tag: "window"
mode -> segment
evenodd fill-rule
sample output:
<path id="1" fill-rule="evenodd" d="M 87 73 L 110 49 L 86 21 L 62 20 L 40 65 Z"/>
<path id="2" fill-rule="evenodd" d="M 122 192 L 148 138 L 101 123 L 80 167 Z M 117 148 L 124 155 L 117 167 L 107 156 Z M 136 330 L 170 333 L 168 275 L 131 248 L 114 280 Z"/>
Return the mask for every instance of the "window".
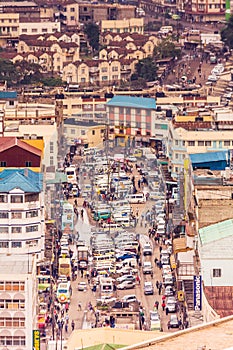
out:
<path id="1" fill-rule="evenodd" d="M 6 167 L 7 166 L 7 162 L 5 161 L 1 161 L 0 164 L 1 167 Z"/>
<path id="2" fill-rule="evenodd" d="M 122 114 L 124 114 L 124 108 L 122 107 L 119 108 L 119 113 Z"/>
<path id="3" fill-rule="evenodd" d="M 25 163 L 25 167 L 31 167 L 32 165 L 31 161 L 26 161 Z"/>
<path id="4" fill-rule="evenodd" d="M 82 68 L 81 70 L 81 74 L 85 74 L 85 68 Z"/>
<path id="5" fill-rule="evenodd" d="M 9 230 L 8 232 L 8 227 L 6 226 L 7 227 L 3 226 L 0 226 L 0 233 L 7 233 L 8 234 Z"/>
<path id="6" fill-rule="evenodd" d="M 23 28 L 22 31 L 22 33 L 27 33 L 27 28 Z"/>
<path id="7" fill-rule="evenodd" d="M 81 130 L 81 134 L 82 136 L 86 135 L 86 134 L 85 130 Z"/>
<path id="8" fill-rule="evenodd" d="M 107 71 L 107 67 L 103 67 L 101 70 L 101 72 L 106 73 Z"/>
<path id="9" fill-rule="evenodd" d="M 53 166 L 54 164 L 54 157 L 52 156 L 50 156 L 50 166 Z"/>
<path id="10" fill-rule="evenodd" d="M 8 217 L 8 212 L 0 211 L 0 219 L 7 219 Z"/>
<path id="11" fill-rule="evenodd" d="M 175 167 L 175 172 L 178 173 L 179 172 L 179 168 L 177 167 Z"/>
<path id="12" fill-rule="evenodd" d="M 71 21 L 74 21 L 75 19 L 74 15 L 73 17 L 72 15 L 70 18 Z"/>
<path id="13" fill-rule="evenodd" d="M 17 212 L 19 211 L 13 212 L 15 211 L 11 212 L 11 218 L 14 219 L 21 219 L 22 217 L 22 212 Z"/>
<path id="14" fill-rule="evenodd" d="M 179 159 L 179 154 L 177 153 L 175 153 L 175 158 L 178 159 Z"/>
<path id="15" fill-rule="evenodd" d="M 23 203 L 23 196 L 21 195 L 11 195 L 11 203 Z"/>
<path id="16" fill-rule="evenodd" d="M 47 33 L 47 28 L 42 28 L 42 33 Z"/>
<path id="17" fill-rule="evenodd" d="M 9 242 L 5 241 L 1 241 L 3 242 L 0 242 L 0 248 L 8 248 L 9 246 Z"/>
<path id="18" fill-rule="evenodd" d="M 188 146 L 195 146 L 195 141 L 188 141 Z"/>
<path id="19" fill-rule="evenodd" d="M 74 135 L 75 135 L 75 129 L 71 129 L 71 134 Z"/>
<path id="20" fill-rule="evenodd" d="M 230 146 L 230 140 L 228 141 L 224 141 L 224 146 Z"/>
<path id="21" fill-rule="evenodd" d="M 198 146 L 204 146 L 204 141 L 198 141 Z"/>
<path id="22" fill-rule="evenodd" d="M 221 277 L 221 269 L 213 269 L 213 277 Z"/>
<path id="23" fill-rule="evenodd" d="M 39 200 L 39 194 L 26 194 L 25 197 L 25 202 L 34 202 Z"/>
<path id="24" fill-rule="evenodd" d="M 95 135 L 95 130 L 92 130 L 92 135 Z"/>
<path id="25" fill-rule="evenodd" d="M 12 246 L 11 244 L 12 248 L 21 248 L 22 246 L 22 242 L 12 242 Z"/>
<path id="26" fill-rule="evenodd" d="M 28 226 L 27 225 L 26 230 L 27 234 L 29 232 L 34 232 L 38 231 L 38 225 L 31 225 L 33 226 Z"/>
<path id="27" fill-rule="evenodd" d="M 179 145 L 179 141 L 177 140 L 175 140 L 175 145 L 178 146 Z"/>
<path id="28" fill-rule="evenodd" d="M 50 142 L 50 153 L 54 153 L 54 143 L 52 142 Z"/>
<path id="29" fill-rule="evenodd" d="M 37 28 L 33 28 L 32 31 L 32 33 L 37 33 L 38 29 L 37 31 Z"/>
<path id="30" fill-rule="evenodd" d="M 112 69 L 113 72 L 117 72 L 118 71 L 118 67 L 117 66 L 113 66 Z"/>
<path id="31" fill-rule="evenodd" d="M 211 146 L 211 141 L 205 141 L 205 146 Z"/>
<path id="32" fill-rule="evenodd" d="M 126 108 L 126 114 L 129 115 L 131 114 L 131 109 L 130 108 Z"/>
<path id="33" fill-rule="evenodd" d="M 26 213 L 26 218 L 28 218 L 37 217 L 38 215 L 38 210 L 32 210 L 27 212 Z"/>
<path id="34" fill-rule="evenodd" d="M 102 81 L 107 81 L 108 79 L 108 77 L 106 76 L 102 76 Z"/>
<path id="35" fill-rule="evenodd" d="M 12 234 L 22 233 L 22 227 L 16 226 L 17 227 L 12 227 L 11 230 Z"/>
<path id="36" fill-rule="evenodd" d="M 70 10 L 70 12 L 75 12 L 75 8 L 71 7 Z"/>

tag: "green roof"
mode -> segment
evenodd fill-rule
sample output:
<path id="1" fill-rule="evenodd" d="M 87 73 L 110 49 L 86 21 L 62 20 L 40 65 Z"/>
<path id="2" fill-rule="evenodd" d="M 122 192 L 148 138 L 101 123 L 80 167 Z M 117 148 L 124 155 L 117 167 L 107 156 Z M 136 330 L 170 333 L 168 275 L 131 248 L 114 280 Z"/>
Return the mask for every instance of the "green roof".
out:
<path id="1" fill-rule="evenodd" d="M 221 239 L 232 236 L 233 234 L 233 219 L 229 219 L 203 228 L 199 229 L 199 235 L 200 241 L 202 246 L 209 243 L 220 240 Z"/>

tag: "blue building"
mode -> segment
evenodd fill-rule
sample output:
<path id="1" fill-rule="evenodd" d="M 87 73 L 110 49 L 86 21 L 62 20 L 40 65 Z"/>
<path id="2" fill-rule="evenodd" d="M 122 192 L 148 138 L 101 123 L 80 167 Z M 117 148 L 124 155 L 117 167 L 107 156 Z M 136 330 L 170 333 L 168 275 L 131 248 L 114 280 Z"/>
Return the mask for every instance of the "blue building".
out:
<path id="1" fill-rule="evenodd" d="M 192 165 L 193 169 L 200 169 L 219 170 L 224 170 L 225 168 L 230 166 L 231 152 L 231 150 L 226 150 L 224 151 L 202 153 L 190 154 L 190 158 Z"/>

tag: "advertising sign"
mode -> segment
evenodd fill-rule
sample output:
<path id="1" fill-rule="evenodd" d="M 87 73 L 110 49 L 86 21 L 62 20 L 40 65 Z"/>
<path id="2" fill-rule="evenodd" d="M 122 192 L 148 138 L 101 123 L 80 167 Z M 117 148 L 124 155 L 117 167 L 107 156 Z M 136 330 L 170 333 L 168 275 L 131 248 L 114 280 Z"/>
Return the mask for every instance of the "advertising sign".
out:
<path id="1" fill-rule="evenodd" d="M 33 340 L 32 349 L 35 350 L 40 350 L 40 331 L 38 330 L 33 330 L 33 338 L 32 342 Z"/>
<path id="2" fill-rule="evenodd" d="M 194 276 L 193 283 L 193 288 L 194 306 L 194 310 L 197 311 L 201 311 L 202 309 L 202 277 L 200 276 Z"/>

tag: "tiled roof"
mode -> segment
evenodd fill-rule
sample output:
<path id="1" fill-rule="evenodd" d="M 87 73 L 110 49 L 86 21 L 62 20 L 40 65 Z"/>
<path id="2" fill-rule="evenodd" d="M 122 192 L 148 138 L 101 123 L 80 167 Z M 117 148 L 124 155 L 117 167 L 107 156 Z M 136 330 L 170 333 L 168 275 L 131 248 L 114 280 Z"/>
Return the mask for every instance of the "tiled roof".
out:
<path id="1" fill-rule="evenodd" d="M 18 188 L 27 193 L 38 193 L 42 191 L 43 185 L 43 175 L 40 173 L 34 172 L 27 168 L 25 169 L 6 169 L 1 172 L 0 173 L 0 193 L 7 193 L 15 188 Z"/>
<path id="2" fill-rule="evenodd" d="M 36 155 L 41 156 L 42 151 L 33 146 L 28 144 L 27 143 L 20 140 L 16 137 L 1 137 L 0 140 L 0 153 L 6 150 L 15 146 L 17 146 L 23 149 Z M 0 97 L 2 92 L 0 90 Z"/>

